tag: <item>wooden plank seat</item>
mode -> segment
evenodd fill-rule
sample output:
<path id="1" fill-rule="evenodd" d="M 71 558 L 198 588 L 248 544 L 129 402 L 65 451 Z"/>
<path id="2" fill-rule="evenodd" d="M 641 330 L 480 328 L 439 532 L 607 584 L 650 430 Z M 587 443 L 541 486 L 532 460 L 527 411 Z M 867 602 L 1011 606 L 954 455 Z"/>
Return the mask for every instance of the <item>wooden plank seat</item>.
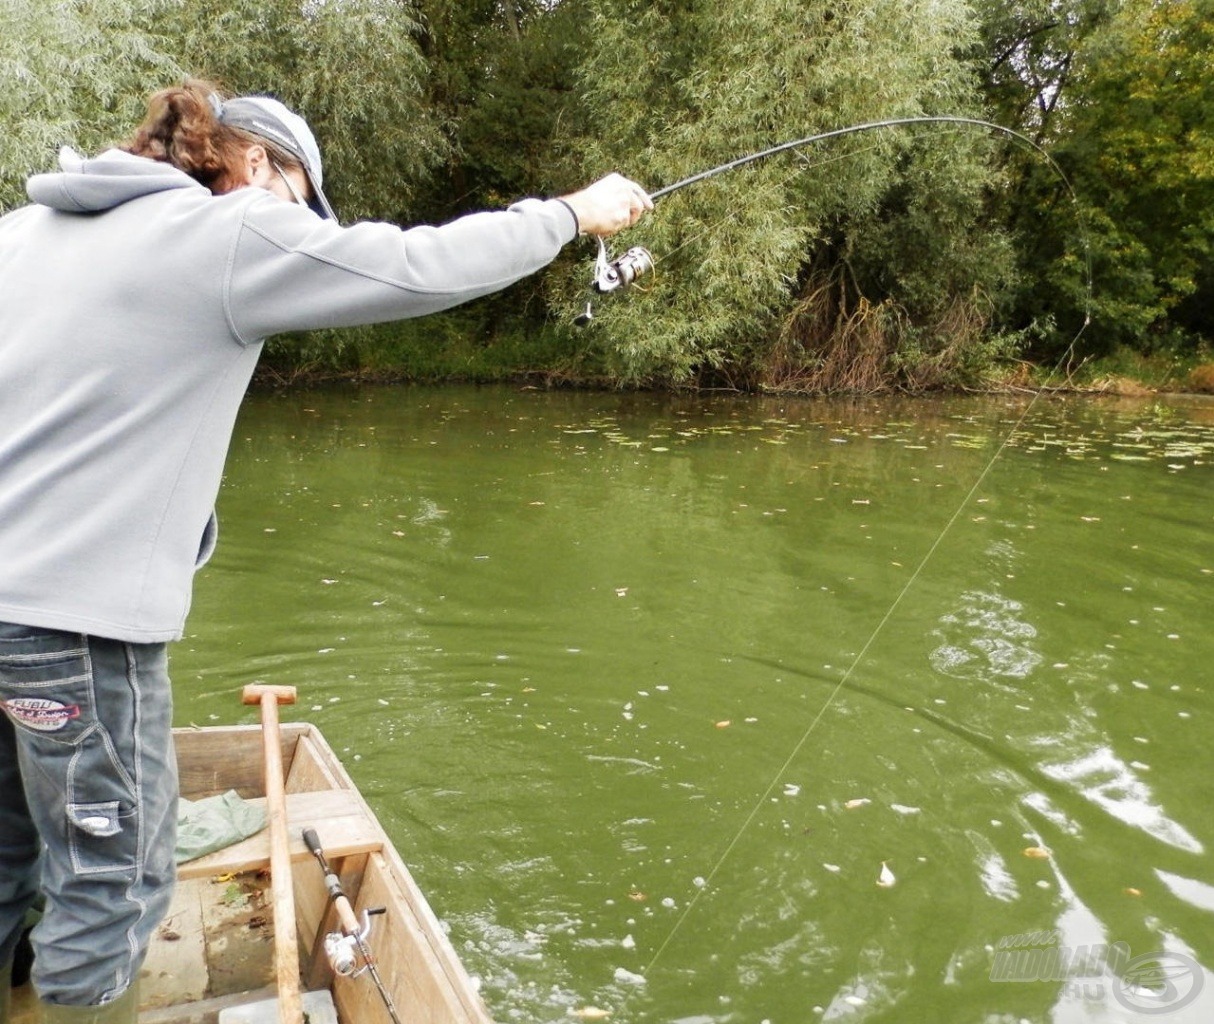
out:
<path id="1" fill-rule="evenodd" d="M 348 791 L 327 790 L 315 792 L 288 793 L 286 798 L 291 861 L 313 860 L 302 839 L 302 829 L 312 826 L 317 832 L 327 855 L 333 860 L 354 854 L 363 854 L 383 850 L 384 844 L 383 831 L 370 816 L 361 800 L 351 799 Z M 179 865 L 178 877 L 184 880 L 222 874 L 267 869 L 270 862 L 270 843 L 268 828 L 238 843 Z M 265 797 L 249 799 L 252 805 L 264 807 Z"/>

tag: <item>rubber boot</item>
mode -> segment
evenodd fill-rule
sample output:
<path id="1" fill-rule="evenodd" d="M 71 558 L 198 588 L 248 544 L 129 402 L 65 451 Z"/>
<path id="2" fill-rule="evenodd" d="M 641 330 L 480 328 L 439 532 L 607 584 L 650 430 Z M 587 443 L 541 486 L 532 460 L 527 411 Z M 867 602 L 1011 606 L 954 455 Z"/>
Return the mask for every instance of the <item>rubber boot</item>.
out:
<path id="1" fill-rule="evenodd" d="M 0 965 L 0 1024 L 9 1024 L 11 1009 L 11 963 Z"/>
<path id="2" fill-rule="evenodd" d="M 68 1006 L 45 1003 L 40 1004 L 43 1024 L 133 1024 L 137 1021 L 139 1005 L 138 983 L 134 982 L 120 997 L 106 1004 L 95 1006 Z"/>

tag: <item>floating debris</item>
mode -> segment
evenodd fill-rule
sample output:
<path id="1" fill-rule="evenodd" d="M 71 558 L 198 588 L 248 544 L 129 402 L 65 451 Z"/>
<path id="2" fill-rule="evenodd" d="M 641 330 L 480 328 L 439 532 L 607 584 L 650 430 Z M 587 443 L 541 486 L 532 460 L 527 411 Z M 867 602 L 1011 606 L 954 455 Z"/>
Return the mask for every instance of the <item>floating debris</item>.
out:
<path id="1" fill-rule="evenodd" d="M 623 968 L 616 968 L 614 975 L 614 980 L 618 983 L 636 985 L 644 985 L 647 983 L 645 978 L 641 975 L 630 972 Z"/>
<path id="2" fill-rule="evenodd" d="M 569 1010 L 569 1015 L 584 1020 L 603 1020 L 611 1017 L 611 1011 L 591 1006 Z"/>
<path id="3" fill-rule="evenodd" d="M 1051 854 L 1047 847 L 1036 846 L 1030 846 L 1023 849 L 1023 856 L 1033 859 L 1049 859 Z"/>
<path id="4" fill-rule="evenodd" d="M 883 860 L 880 873 L 876 884 L 880 887 L 885 888 L 893 887 L 896 883 L 896 877 Z"/>
<path id="5" fill-rule="evenodd" d="M 849 800 L 844 803 L 844 808 L 850 810 L 865 806 L 871 803 L 870 798 L 855 798 Z"/>

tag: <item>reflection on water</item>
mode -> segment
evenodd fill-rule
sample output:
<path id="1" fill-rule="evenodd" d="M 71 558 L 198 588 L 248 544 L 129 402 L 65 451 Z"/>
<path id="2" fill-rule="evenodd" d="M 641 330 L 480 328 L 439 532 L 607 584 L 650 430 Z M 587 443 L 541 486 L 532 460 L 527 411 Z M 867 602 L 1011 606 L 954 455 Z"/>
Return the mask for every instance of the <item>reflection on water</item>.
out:
<path id="1" fill-rule="evenodd" d="M 223 543 L 200 580 L 188 638 L 174 654 L 179 721 L 251 721 L 234 694 L 250 678 L 299 686 L 297 713 L 323 728 L 398 844 L 500 1021 L 554 1021 L 576 1011 L 611 1010 L 613 1020 L 708 1022 L 1145 1020 L 1142 998 L 1183 1022 L 1214 1019 L 1214 981 L 1189 1002 L 1146 977 L 1145 954 L 1167 954 L 1204 981 L 1214 960 L 1209 671 L 1214 405 L 1197 401 L 1122 403 L 1013 399 L 835 403 L 446 389 L 370 389 L 252 397 L 241 417 L 221 501 Z M 1133 955 L 1126 967 L 1085 978 L 992 979 L 997 949 L 1019 937 L 1053 950 L 1123 943 Z"/>

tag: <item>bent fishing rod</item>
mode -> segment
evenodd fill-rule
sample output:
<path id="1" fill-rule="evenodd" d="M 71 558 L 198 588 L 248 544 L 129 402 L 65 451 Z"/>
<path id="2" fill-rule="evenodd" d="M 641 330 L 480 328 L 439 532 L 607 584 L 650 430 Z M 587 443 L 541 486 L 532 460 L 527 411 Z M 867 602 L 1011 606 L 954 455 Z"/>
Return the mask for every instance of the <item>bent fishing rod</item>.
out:
<path id="1" fill-rule="evenodd" d="M 770 157 L 836 138 L 875 130 L 924 124 L 955 124 L 981 128 L 1001 133 L 1029 147 L 1045 159 L 1067 188 L 1072 200 L 1077 203 L 1074 190 L 1065 173 L 1047 150 L 1027 136 L 1005 126 L 978 118 L 954 115 L 925 115 L 866 122 L 783 142 L 737 158 L 689 176 L 650 193 L 653 202 L 691 185 Z M 598 294 L 607 294 L 627 287 L 654 267 L 654 258 L 648 250 L 640 246 L 632 247 L 620 256 L 612 259 L 603 237 L 597 237 L 598 251 L 591 282 L 592 291 Z M 592 306 L 588 301 L 585 312 L 576 318 L 575 323 L 582 327 L 593 319 Z"/>

